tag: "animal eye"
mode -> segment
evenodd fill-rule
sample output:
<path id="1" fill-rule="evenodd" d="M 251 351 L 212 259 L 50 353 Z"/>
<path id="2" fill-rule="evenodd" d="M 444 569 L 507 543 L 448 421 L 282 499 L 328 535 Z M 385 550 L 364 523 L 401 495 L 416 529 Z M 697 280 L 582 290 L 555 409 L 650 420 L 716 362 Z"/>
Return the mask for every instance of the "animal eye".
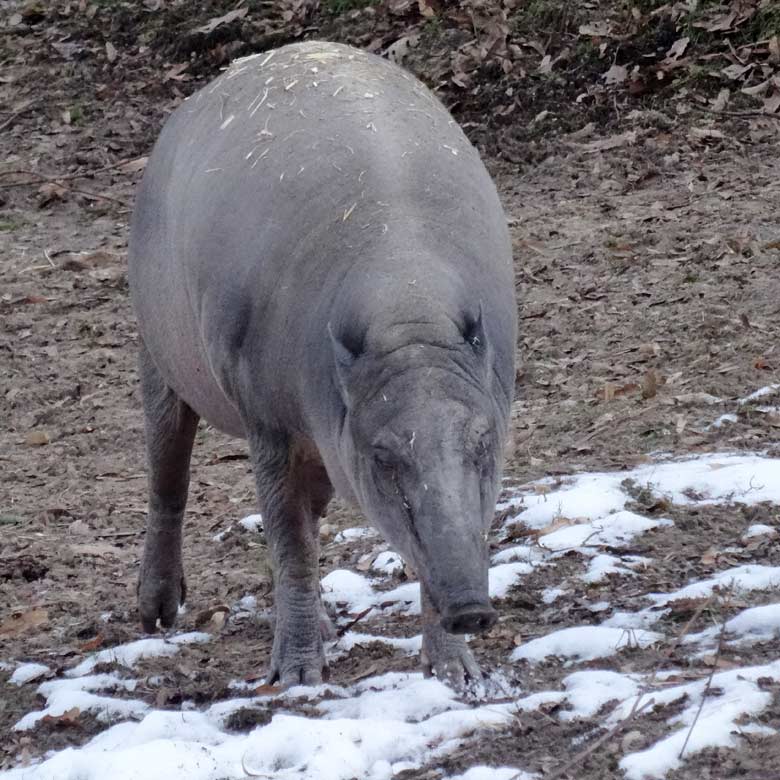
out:
<path id="1" fill-rule="evenodd" d="M 396 464 L 391 454 L 385 450 L 376 450 L 373 455 L 373 462 L 378 471 L 388 474 L 392 473 L 395 469 Z"/>
<path id="2" fill-rule="evenodd" d="M 490 462 L 490 437 L 486 434 L 480 438 L 476 445 L 474 452 L 474 458 L 477 465 L 484 467 Z"/>

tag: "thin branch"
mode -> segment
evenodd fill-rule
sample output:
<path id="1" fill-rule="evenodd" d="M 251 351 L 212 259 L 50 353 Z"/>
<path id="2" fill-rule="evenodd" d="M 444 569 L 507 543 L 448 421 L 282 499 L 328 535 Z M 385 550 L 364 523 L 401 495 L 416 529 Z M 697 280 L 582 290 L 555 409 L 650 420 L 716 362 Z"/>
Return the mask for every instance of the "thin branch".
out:
<path id="1" fill-rule="evenodd" d="M 638 696 L 632 709 L 628 716 L 614 724 L 612 728 L 603 734 L 599 739 L 577 754 L 569 761 L 551 774 L 545 776 L 545 780 L 557 780 L 569 772 L 569 770 L 583 762 L 602 745 L 610 739 L 619 733 L 643 712 L 656 703 L 654 698 L 649 699 L 639 707 L 638 704 L 642 696 Z"/>
<path id="2" fill-rule="evenodd" d="M 780 122 L 780 114 L 772 114 L 762 111 L 738 111 L 716 110 L 708 107 L 692 104 L 693 108 L 700 111 L 718 116 L 723 116 L 740 118 L 755 117 L 762 117 L 775 120 Z"/>
<path id="3" fill-rule="evenodd" d="M 58 176 L 49 176 L 33 171 L 25 169 L 21 169 L 0 171 L 0 176 L 17 175 L 23 175 L 32 176 L 44 181 L 59 182 L 82 178 L 91 178 L 100 173 L 106 172 L 118 168 L 135 161 L 135 158 L 127 158 L 103 167 L 86 171 Z"/>
<path id="4" fill-rule="evenodd" d="M 726 618 L 724 617 L 721 627 L 716 653 L 713 662 L 712 669 L 707 679 L 696 714 L 692 722 L 678 756 L 679 759 L 682 759 L 693 731 L 699 719 L 706 699 L 711 687 L 712 681 L 716 672 L 718 663 L 722 652 L 726 627 Z"/>

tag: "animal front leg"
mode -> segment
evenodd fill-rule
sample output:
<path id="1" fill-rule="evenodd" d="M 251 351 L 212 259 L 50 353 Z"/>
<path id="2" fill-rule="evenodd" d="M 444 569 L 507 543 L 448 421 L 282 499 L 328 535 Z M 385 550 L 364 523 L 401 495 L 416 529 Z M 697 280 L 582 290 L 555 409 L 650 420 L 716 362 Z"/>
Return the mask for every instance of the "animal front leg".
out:
<path id="1" fill-rule="evenodd" d="M 456 689 L 463 689 L 467 683 L 482 680 L 483 675 L 463 635 L 447 633 L 441 625 L 441 617 L 434 607 L 425 587 L 421 584 L 421 597 L 423 630 L 421 660 L 423 673 L 427 677 L 434 675 L 442 681 Z"/>
<path id="2" fill-rule="evenodd" d="M 314 685 L 321 683 L 327 672 L 321 626 L 318 559 L 319 555 L 318 536 L 306 485 L 291 458 L 287 442 L 268 436 L 250 437 L 250 447 L 257 485 L 258 496 L 274 571 L 275 605 L 276 620 L 271 661 L 267 682 L 279 682 L 284 688 L 299 684 Z"/>

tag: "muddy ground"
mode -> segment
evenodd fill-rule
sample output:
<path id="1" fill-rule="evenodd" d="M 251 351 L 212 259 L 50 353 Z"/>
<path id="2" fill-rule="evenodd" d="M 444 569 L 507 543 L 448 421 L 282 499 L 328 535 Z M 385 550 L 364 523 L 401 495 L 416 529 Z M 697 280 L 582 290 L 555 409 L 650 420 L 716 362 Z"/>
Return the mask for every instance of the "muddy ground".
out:
<path id="1" fill-rule="evenodd" d="M 607 122 L 594 122 L 570 103 L 560 106 L 564 129 L 531 106 L 515 116 L 534 150 L 522 160 L 488 141 L 482 144 L 511 222 L 520 312 L 517 389 L 507 475 L 515 485 L 547 475 L 629 467 L 657 455 L 730 450 L 777 450 L 780 418 L 745 404 L 735 422 L 709 427 L 722 414 L 737 411 L 737 399 L 780 378 L 780 155 L 780 121 L 774 117 L 713 115 L 673 97 L 646 105 L 619 94 Z M 178 79 L 175 56 L 153 70 L 142 52 L 120 49 L 114 60 L 92 56 L 67 19 L 25 19 L 28 30 L 0 37 L 0 480 L 0 660 L 38 660 L 56 669 L 71 665 L 87 651 L 140 637 L 134 594 L 146 510 L 142 430 L 136 368 L 136 331 L 126 283 L 127 224 L 142 163 L 167 111 L 220 66 L 204 59 L 191 77 Z M 506 661 L 516 642 L 555 628 L 596 619 L 584 602 L 608 600 L 613 610 L 630 608 L 641 591 L 675 588 L 723 567 L 707 550 L 729 548 L 751 522 L 780 523 L 775 506 L 675 515 L 676 526 L 643 537 L 636 550 L 659 561 L 657 569 L 641 571 L 628 590 L 599 584 L 546 606 L 539 596 L 560 574 L 559 568 L 540 568 L 500 605 L 501 623 L 489 636 L 474 643 L 483 665 L 500 667 L 523 685 L 539 674 L 561 675 L 552 663 L 534 672 Z M 190 605 L 179 626 L 186 629 L 207 625 L 215 608 L 250 594 L 270 605 L 270 575 L 261 536 L 234 528 L 216 543 L 212 537 L 255 509 L 245 446 L 202 424 L 197 435 L 185 543 Z M 262 622 L 227 622 L 217 641 L 144 663 L 141 676 L 162 678 L 135 693 L 157 706 L 175 707 L 186 699 L 201 703 L 225 697 L 229 680 L 247 675 L 247 658 L 262 678 L 270 650 L 271 628 Z M 453 773 L 478 761 L 551 771 L 593 734 L 587 721 L 561 725 L 536 712 L 507 732 L 495 732 L 442 767 Z M 30 735 L 9 731 L 14 721 L 35 706 L 34 688 L 0 684 L 0 767 L 9 767 L 52 748 L 85 742 L 99 727 L 90 719 L 42 725 Z M 729 750 L 707 751 L 672 775 L 676 780 L 734 777 L 764 778 L 780 753 L 778 738 L 767 738 Z M 372 543 L 336 544 L 335 531 L 364 522 L 354 511 L 335 503 L 326 521 L 321 570 L 354 566 Z M 377 648 L 358 648 L 331 668 L 333 682 L 349 682 L 367 671 L 415 668 L 415 660 Z M 615 747 L 609 740 L 569 777 L 598 780 L 615 773 Z M 374 632 L 417 634 L 416 618 L 394 618 L 367 624 Z M 663 667 L 663 649 L 627 654 L 625 669 Z M 739 561 L 780 562 L 777 546 L 769 542 L 746 549 Z M 741 652 L 740 663 L 757 663 L 777 650 L 760 644 Z M 780 727 L 780 692 L 763 721 Z M 469 116 L 469 132 L 478 142 L 492 133 Z M 4 23 L 23 6 L 3 2 Z M 407 778 L 434 776 L 424 769 Z"/>

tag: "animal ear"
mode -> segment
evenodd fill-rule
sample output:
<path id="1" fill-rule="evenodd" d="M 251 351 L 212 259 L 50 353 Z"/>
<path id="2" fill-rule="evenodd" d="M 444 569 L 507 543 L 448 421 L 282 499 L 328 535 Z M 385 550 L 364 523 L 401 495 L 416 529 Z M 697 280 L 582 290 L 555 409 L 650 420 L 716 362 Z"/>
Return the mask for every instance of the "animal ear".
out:
<path id="1" fill-rule="evenodd" d="M 491 352 L 490 346 L 484 326 L 483 309 L 481 301 L 476 316 L 467 315 L 463 331 L 464 340 L 470 345 L 478 361 L 482 366 L 484 370 L 486 378 L 490 377 Z"/>
<path id="2" fill-rule="evenodd" d="M 339 390 L 345 406 L 350 407 L 348 387 L 352 369 L 357 357 L 334 333 L 330 322 L 327 327 L 333 351 L 336 374 L 336 384 Z"/>

